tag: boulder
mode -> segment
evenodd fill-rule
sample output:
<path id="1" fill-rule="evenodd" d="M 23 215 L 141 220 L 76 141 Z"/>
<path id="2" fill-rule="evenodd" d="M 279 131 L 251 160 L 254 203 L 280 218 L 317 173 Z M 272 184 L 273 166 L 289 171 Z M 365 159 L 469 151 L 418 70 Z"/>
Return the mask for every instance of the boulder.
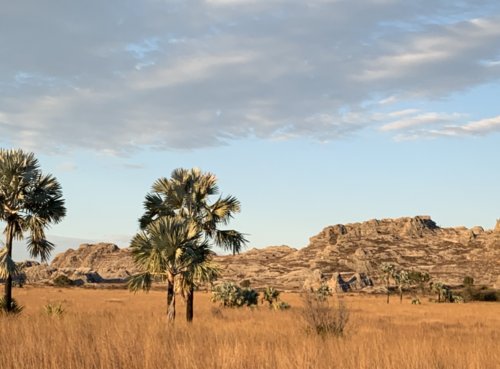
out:
<path id="1" fill-rule="evenodd" d="M 320 270 L 316 269 L 311 272 L 311 273 L 305 280 L 303 285 L 303 289 L 307 291 L 312 291 L 316 290 L 321 286 L 324 281 L 324 276 Z"/>

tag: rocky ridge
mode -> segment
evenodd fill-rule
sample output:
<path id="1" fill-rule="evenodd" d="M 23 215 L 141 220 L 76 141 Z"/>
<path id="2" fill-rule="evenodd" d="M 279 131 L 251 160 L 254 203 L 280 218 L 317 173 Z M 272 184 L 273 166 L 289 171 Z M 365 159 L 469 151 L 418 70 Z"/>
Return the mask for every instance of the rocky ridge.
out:
<path id="1" fill-rule="evenodd" d="M 500 268 L 500 219 L 493 230 L 485 230 L 481 227 L 467 228 L 463 227 L 441 228 L 428 215 L 393 219 L 370 220 L 366 222 L 329 226 L 311 238 L 307 246 L 299 250 L 286 246 L 273 246 L 261 249 L 252 249 L 238 255 L 214 256 L 215 261 L 221 266 L 223 280 L 243 281 L 248 279 L 254 288 L 271 285 L 284 290 L 296 290 L 301 288 L 307 280 L 343 276 L 350 278 L 355 275 L 370 275 L 376 282 L 378 265 L 383 262 L 395 263 L 404 268 L 412 268 L 428 271 L 433 278 L 451 284 L 460 284 L 466 274 L 472 276 L 477 284 L 494 285 L 499 284 Z M 112 244 L 101 243 L 96 245 L 84 244 L 76 250 L 70 249 L 56 256 L 50 265 L 31 265 L 24 268 L 28 282 L 48 282 L 61 273 L 73 279 L 79 278 L 85 282 L 123 282 L 136 271 L 128 248 L 122 249 Z"/>

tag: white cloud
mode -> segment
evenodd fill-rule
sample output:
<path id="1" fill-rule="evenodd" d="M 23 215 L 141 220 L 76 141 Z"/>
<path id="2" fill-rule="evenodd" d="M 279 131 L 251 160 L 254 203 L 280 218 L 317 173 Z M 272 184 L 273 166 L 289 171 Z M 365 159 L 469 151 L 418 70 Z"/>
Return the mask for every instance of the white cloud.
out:
<path id="1" fill-rule="evenodd" d="M 499 83 L 500 70 L 495 63 L 500 55 L 500 4 L 495 1 L 462 2 L 425 0 L 420 2 L 368 1 L 278 0 L 261 1 L 243 0 L 183 0 L 155 1 L 112 0 L 104 2 L 65 2 L 52 7 L 33 1 L 3 3 L 0 36 L 2 55 L 0 62 L 0 140 L 6 144 L 47 151 L 87 148 L 103 153 L 122 154 L 147 146 L 157 148 L 196 148 L 223 144 L 229 140 L 253 136 L 269 139 L 299 137 L 323 142 L 341 138 L 374 124 L 384 124 L 389 131 L 415 130 L 433 121 L 438 126 L 452 122 L 443 116 L 412 118 L 412 113 L 388 116 L 378 110 L 414 99 L 427 100 L 451 95 L 485 83 Z M 484 135 L 495 131 L 484 129 Z"/>
<path id="2" fill-rule="evenodd" d="M 434 113 L 430 113 L 427 115 L 444 116 L 440 121 L 434 122 L 436 126 L 432 128 L 422 127 L 419 124 L 403 126 L 393 129 L 397 129 L 402 132 L 397 134 L 393 137 L 397 141 L 403 141 L 444 137 L 457 137 L 480 136 L 495 133 L 500 133 L 500 116 L 461 123 L 459 121 L 460 119 L 452 119 L 453 115 Z M 461 115 L 456 114 L 457 118 L 461 117 Z M 446 124 L 450 122 L 455 124 Z"/>
<path id="3" fill-rule="evenodd" d="M 462 116 L 457 113 L 438 113 L 432 112 L 430 113 L 425 113 L 416 115 L 398 120 L 388 123 L 379 128 L 383 131 L 387 131 L 409 129 L 417 128 L 423 126 L 440 124 L 448 122 L 454 122 Z M 413 110 L 408 110 L 401 112 L 395 112 L 400 113 L 409 114 Z"/>

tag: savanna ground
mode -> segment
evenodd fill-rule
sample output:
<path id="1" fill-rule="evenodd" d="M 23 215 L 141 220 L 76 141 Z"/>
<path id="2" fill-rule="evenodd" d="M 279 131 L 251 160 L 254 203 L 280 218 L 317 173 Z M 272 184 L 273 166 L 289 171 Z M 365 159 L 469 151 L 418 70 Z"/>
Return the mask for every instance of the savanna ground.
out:
<path id="1" fill-rule="evenodd" d="M 86 369 L 219 368 L 223 369 L 256 368 L 318 368 L 396 368 L 400 369 L 411 368 L 498 369 L 500 361 L 500 303 L 439 304 L 424 302 L 421 306 L 411 305 L 407 299 L 401 305 L 395 296 L 388 306 L 383 296 L 343 296 L 350 311 L 350 319 L 345 337 L 340 338 L 330 337 L 324 338 L 305 332 L 301 317 L 301 297 L 296 294 L 283 294 L 282 299 L 292 304 L 292 309 L 285 311 L 272 311 L 264 306 L 254 309 L 222 309 L 222 316 L 214 313 L 215 304 L 210 302 L 210 294 L 202 292 L 195 295 L 195 321 L 189 326 L 184 321 L 184 305 L 179 301 L 175 326 L 167 326 L 165 314 L 165 294 L 159 291 L 133 294 L 125 290 L 107 290 L 36 288 L 14 289 L 15 298 L 26 308 L 19 317 L 0 317 L 0 369 Z M 48 316 L 43 307 L 48 303 L 61 303 L 66 310 L 62 317 Z"/>

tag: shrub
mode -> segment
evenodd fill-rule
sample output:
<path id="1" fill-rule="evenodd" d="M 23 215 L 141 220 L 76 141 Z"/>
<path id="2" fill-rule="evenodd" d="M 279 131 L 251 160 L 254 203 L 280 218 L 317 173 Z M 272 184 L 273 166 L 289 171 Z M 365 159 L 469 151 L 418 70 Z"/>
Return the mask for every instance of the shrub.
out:
<path id="1" fill-rule="evenodd" d="M 305 293 L 303 296 L 304 308 L 302 312 L 302 317 L 306 325 L 306 330 L 317 334 L 323 337 L 330 335 L 338 337 L 343 336 L 347 324 L 349 320 L 349 311 L 343 302 L 339 301 L 335 304 L 326 298 L 319 298 L 318 295 L 311 293 Z"/>
<path id="2" fill-rule="evenodd" d="M 60 287 L 66 287 L 73 286 L 74 284 L 74 282 L 69 278 L 65 275 L 62 274 L 54 278 L 53 282 L 55 286 Z"/>
<path id="3" fill-rule="evenodd" d="M 263 305 L 266 301 L 267 302 L 270 309 L 277 310 L 286 310 L 290 308 L 291 306 L 287 303 L 283 301 L 280 301 L 279 297 L 280 295 L 280 291 L 279 291 L 273 287 L 268 287 L 264 290 L 263 294 L 263 298 L 262 296 L 261 302 Z"/>
<path id="4" fill-rule="evenodd" d="M 280 292 L 273 287 L 268 287 L 264 290 L 261 302 L 261 303 L 268 302 L 270 309 L 274 303 L 278 301 L 280 293 Z"/>
<path id="5" fill-rule="evenodd" d="M 291 305 L 283 301 L 275 301 L 271 306 L 272 309 L 277 310 L 287 310 L 291 308 Z"/>
<path id="6" fill-rule="evenodd" d="M 474 301 L 480 301 L 491 302 L 500 301 L 500 290 L 491 289 L 480 287 L 474 287 L 470 285 L 465 287 L 460 293 L 460 295 L 465 302 Z"/>
<path id="7" fill-rule="evenodd" d="M 21 313 L 24 307 L 22 305 L 18 304 L 16 300 L 13 298 L 10 305 L 10 309 L 7 308 L 7 304 L 5 299 L 4 297 L 0 297 L 0 314 L 3 315 L 17 315 Z"/>
<path id="8" fill-rule="evenodd" d="M 500 301 L 500 291 L 495 290 L 491 289 L 481 289 L 483 290 L 475 291 L 473 294 L 473 300 L 477 301 L 481 301 L 490 302 Z"/>
<path id="9" fill-rule="evenodd" d="M 44 310 L 47 315 L 52 316 L 58 316 L 58 317 L 62 316 L 65 310 L 63 308 L 61 303 L 48 303 L 44 306 Z"/>
<path id="10" fill-rule="evenodd" d="M 23 273 L 19 273 L 21 274 L 16 275 L 13 280 L 13 286 L 16 287 L 23 288 L 23 287 L 26 283 L 26 275 Z"/>
<path id="11" fill-rule="evenodd" d="M 463 284 L 466 286 L 472 286 L 474 283 L 474 278 L 470 276 L 465 276 L 463 280 Z"/>
<path id="12" fill-rule="evenodd" d="M 259 293 L 254 290 L 250 288 L 242 288 L 238 286 L 232 282 L 226 282 L 213 288 L 212 293 L 212 302 L 220 302 L 221 305 L 225 307 L 233 307 L 252 306 L 257 305 Z"/>
<path id="13" fill-rule="evenodd" d="M 327 284 L 323 283 L 322 283 L 320 287 L 315 291 L 316 297 L 317 299 L 321 300 L 325 300 L 329 297 L 332 296 L 332 292 L 330 288 Z"/>

